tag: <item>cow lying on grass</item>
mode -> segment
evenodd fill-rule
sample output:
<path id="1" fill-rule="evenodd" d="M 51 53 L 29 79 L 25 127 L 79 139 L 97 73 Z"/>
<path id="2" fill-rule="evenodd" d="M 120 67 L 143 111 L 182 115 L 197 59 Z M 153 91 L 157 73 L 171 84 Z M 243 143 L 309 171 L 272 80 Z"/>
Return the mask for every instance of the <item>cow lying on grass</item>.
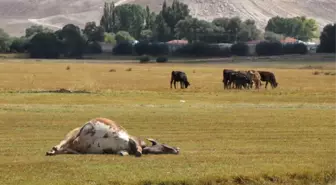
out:
<path id="1" fill-rule="evenodd" d="M 139 158 L 142 154 L 179 154 L 179 147 L 172 147 L 165 144 L 161 144 L 153 139 L 148 139 L 152 144 L 152 146 L 147 146 L 145 142 L 137 137 L 129 135 L 124 128 L 113 121 L 105 118 L 97 118 L 93 119 L 86 123 L 81 127 L 76 128 L 70 131 L 62 141 L 57 145 L 53 147 L 50 151 L 46 152 L 46 155 L 67 154 L 118 154 L 123 156 L 126 155 L 134 155 Z"/>

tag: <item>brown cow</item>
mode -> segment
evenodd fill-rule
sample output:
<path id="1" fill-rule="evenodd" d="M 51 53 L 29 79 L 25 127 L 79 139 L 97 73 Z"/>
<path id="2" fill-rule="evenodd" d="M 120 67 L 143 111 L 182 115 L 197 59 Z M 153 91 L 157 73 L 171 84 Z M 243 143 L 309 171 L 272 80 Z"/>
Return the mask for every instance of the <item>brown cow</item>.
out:
<path id="1" fill-rule="evenodd" d="M 259 73 L 257 71 L 253 70 L 246 71 L 249 73 L 251 79 L 255 85 L 255 88 L 258 89 L 260 88 L 262 84 L 261 83 L 261 77 Z"/>
<path id="2" fill-rule="evenodd" d="M 154 144 L 151 146 L 147 146 L 145 142 L 137 137 L 129 135 L 126 130 L 115 122 L 111 120 L 104 118 L 95 118 L 86 123 L 81 127 L 76 128 L 72 130 L 66 135 L 65 139 L 61 141 L 58 145 L 54 146 L 51 150 L 46 153 L 46 155 L 67 154 L 115 154 L 126 155 L 130 154 L 139 157 L 143 154 L 143 150 L 146 154 L 179 154 L 179 147 L 172 147 L 165 144 L 160 144 L 156 141 L 152 139 L 147 139 Z"/>

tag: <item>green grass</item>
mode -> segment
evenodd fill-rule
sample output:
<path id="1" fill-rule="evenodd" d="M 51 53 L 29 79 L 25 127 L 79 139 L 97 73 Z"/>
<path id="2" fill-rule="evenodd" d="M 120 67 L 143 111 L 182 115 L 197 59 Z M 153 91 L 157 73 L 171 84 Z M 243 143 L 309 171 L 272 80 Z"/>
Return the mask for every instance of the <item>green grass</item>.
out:
<path id="1" fill-rule="evenodd" d="M 313 75 L 314 69 L 300 69 L 296 66 L 289 69 L 279 67 L 279 62 L 265 68 L 248 65 L 160 64 L 73 64 L 5 62 L 0 67 L 0 150 L 0 174 L 1 184 L 11 185 L 24 184 L 44 185 L 49 184 L 172 184 L 298 184 L 333 184 L 335 180 L 335 149 L 335 120 L 335 91 L 335 75 Z M 181 155 L 145 155 L 139 159 L 131 156 L 122 157 L 114 155 L 62 155 L 50 157 L 45 156 L 45 152 L 60 141 L 68 131 L 95 117 L 105 117 L 115 120 L 127 129 L 131 134 L 143 137 L 151 137 L 181 149 Z M 262 69 L 275 72 L 280 85 L 278 89 L 242 90 L 224 90 L 221 81 L 222 68 L 247 69 Z M 174 69 L 186 71 L 192 85 L 190 89 L 169 89 L 170 72 Z M 67 88 L 73 90 L 89 90 L 92 94 L 33 93 L 32 90 L 49 90 Z M 328 72 L 336 72 L 328 67 Z M 108 72 L 113 68 L 117 72 Z M 70 65 L 70 70 L 65 69 Z"/>

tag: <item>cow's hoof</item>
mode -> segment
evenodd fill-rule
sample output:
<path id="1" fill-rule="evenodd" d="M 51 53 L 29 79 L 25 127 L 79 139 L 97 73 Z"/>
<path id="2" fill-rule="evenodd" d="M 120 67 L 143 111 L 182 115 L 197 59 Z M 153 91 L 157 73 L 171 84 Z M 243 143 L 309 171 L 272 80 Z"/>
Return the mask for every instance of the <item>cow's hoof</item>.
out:
<path id="1" fill-rule="evenodd" d="M 48 151 L 47 153 L 46 151 L 46 156 L 50 156 L 55 155 L 55 152 L 53 151 Z"/>
<path id="2" fill-rule="evenodd" d="M 125 156 L 129 155 L 129 153 L 125 151 L 122 151 L 118 153 L 120 154 L 118 155 Z"/>

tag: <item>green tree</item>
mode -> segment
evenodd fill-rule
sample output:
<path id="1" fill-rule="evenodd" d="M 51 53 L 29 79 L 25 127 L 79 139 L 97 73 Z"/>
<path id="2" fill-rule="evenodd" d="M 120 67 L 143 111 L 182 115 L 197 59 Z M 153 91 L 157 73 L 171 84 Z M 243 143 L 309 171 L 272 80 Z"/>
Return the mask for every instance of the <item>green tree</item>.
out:
<path id="1" fill-rule="evenodd" d="M 54 32 L 54 31 L 48 28 L 44 27 L 40 25 L 32 25 L 32 26 L 26 29 L 25 30 L 25 37 L 27 37 L 27 38 L 32 36 L 37 33 L 46 33 L 46 32 L 50 33 Z"/>
<path id="2" fill-rule="evenodd" d="M 142 30 L 140 36 L 140 40 L 151 41 L 153 40 L 153 32 L 151 30 L 147 29 L 148 30 Z"/>
<path id="3" fill-rule="evenodd" d="M 168 41 L 173 38 L 171 34 L 170 29 L 164 19 L 162 15 L 162 13 L 160 13 L 156 18 L 155 23 L 155 27 L 153 33 L 154 33 L 154 37 L 157 41 L 164 42 Z"/>
<path id="4" fill-rule="evenodd" d="M 115 6 L 114 2 L 110 2 L 112 3 L 105 2 L 104 5 L 103 14 L 100 20 L 100 26 L 103 27 L 106 32 L 110 33 L 115 32 Z"/>
<path id="5" fill-rule="evenodd" d="M 64 26 L 60 32 L 56 32 L 56 35 L 58 35 L 62 41 L 64 45 L 64 54 L 66 57 L 75 58 L 81 58 L 85 50 L 86 44 L 86 42 L 83 37 L 81 32 L 80 28 L 72 24 L 68 24 Z"/>
<path id="6" fill-rule="evenodd" d="M 113 33 L 106 33 L 105 31 L 104 36 L 104 42 L 109 43 L 114 45 L 115 43 L 116 45 L 115 34 Z"/>
<path id="7" fill-rule="evenodd" d="M 238 34 L 238 41 L 243 42 L 251 41 L 252 40 L 256 40 L 261 38 L 261 30 L 258 29 L 255 24 L 255 21 L 253 20 L 247 19 L 249 20 L 245 20 L 242 24 L 241 22 L 241 28 Z"/>
<path id="8" fill-rule="evenodd" d="M 157 14 L 156 16 L 155 12 L 151 12 L 148 6 L 146 6 L 145 20 L 145 24 L 144 29 L 147 30 L 153 30 L 155 27 L 155 21 Z"/>
<path id="9" fill-rule="evenodd" d="M 213 33 L 213 25 L 209 22 L 203 20 L 199 20 L 196 18 L 189 18 L 189 17 L 184 20 L 180 20 L 176 25 L 175 27 L 176 37 L 179 38 L 184 38 L 188 40 L 190 42 L 206 41 L 207 36 Z"/>
<path id="10" fill-rule="evenodd" d="M 281 34 L 277 34 L 273 32 L 265 31 L 263 35 L 264 35 L 264 39 L 270 41 L 279 41 L 285 38 L 285 36 Z"/>
<path id="11" fill-rule="evenodd" d="M 145 11 L 140 5 L 130 4 L 124 4 L 114 8 L 115 16 L 115 32 L 122 31 L 126 31 L 136 38 L 139 38 L 141 30 L 144 28 L 145 24 Z"/>
<path id="12" fill-rule="evenodd" d="M 288 37 L 292 37 L 305 41 L 307 41 L 317 37 L 316 31 L 317 32 L 318 27 L 316 21 L 313 19 L 308 19 L 304 16 L 300 17 L 284 18 L 277 16 L 272 18 L 268 21 L 268 22 L 265 28 L 265 31 L 272 32 L 278 34 L 283 34 L 283 35 Z"/>
<path id="13" fill-rule="evenodd" d="M 127 41 L 133 41 L 135 40 L 128 32 L 124 31 L 120 31 L 115 34 L 115 39 L 117 43 L 119 43 Z"/>
<path id="14" fill-rule="evenodd" d="M 41 32 L 34 35 L 29 44 L 28 51 L 30 55 L 31 58 L 59 58 L 61 52 L 60 48 L 62 47 L 60 41 L 59 41 L 54 33 L 46 32 Z"/>
<path id="15" fill-rule="evenodd" d="M 9 49 L 10 43 L 11 45 L 11 40 L 9 34 L 7 34 L 1 27 L 0 29 L 0 52 L 7 52 Z"/>
<path id="16" fill-rule="evenodd" d="M 321 31 L 320 40 L 320 44 L 317 50 L 317 52 L 328 53 L 335 53 L 335 45 L 336 41 L 335 37 L 336 31 L 335 33 L 336 27 L 336 23 L 332 24 L 329 24 L 324 27 L 322 33 Z"/>
<path id="17" fill-rule="evenodd" d="M 161 11 L 161 12 L 164 19 L 170 29 L 171 34 L 174 35 L 176 34 L 174 28 L 175 30 L 175 25 L 181 20 L 183 20 L 188 17 L 190 16 L 190 11 L 187 5 L 178 1 L 179 0 L 173 0 L 173 2 L 171 6 L 167 7 L 166 2 L 165 0 Z"/>
<path id="18" fill-rule="evenodd" d="M 87 22 L 83 31 L 84 34 L 86 35 L 89 42 L 100 42 L 104 41 L 104 28 L 101 26 L 97 26 L 95 22 Z"/>
<path id="19" fill-rule="evenodd" d="M 17 37 L 13 38 L 13 39 L 10 46 L 10 52 L 14 52 L 21 53 L 25 52 L 27 49 L 28 44 L 30 40 L 26 38 L 23 36 L 21 37 Z"/>

